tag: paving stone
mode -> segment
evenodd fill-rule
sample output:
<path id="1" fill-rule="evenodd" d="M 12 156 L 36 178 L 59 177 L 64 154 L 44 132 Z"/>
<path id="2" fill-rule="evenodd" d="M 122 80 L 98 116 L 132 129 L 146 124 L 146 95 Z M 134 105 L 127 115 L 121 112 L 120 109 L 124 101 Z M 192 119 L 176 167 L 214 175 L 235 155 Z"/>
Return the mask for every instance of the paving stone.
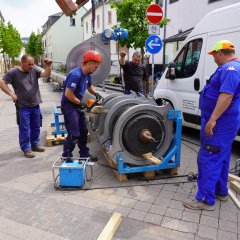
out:
<path id="1" fill-rule="evenodd" d="M 236 240 L 238 239 L 237 234 L 225 231 L 219 230 L 218 229 L 218 234 L 217 239 L 220 240 Z"/>
<path id="2" fill-rule="evenodd" d="M 234 213 L 225 211 L 221 211 L 220 214 L 220 219 L 233 222 L 237 222 L 237 216 L 236 212 Z"/>
<path id="3" fill-rule="evenodd" d="M 109 203 L 104 202 L 98 209 L 98 210 L 108 213 L 113 213 L 117 206 L 117 205 Z"/>
<path id="4" fill-rule="evenodd" d="M 152 213 L 160 215 L 165 215 L 167 208 L 168 207 L 156 205 L 152 205 L 149 211 L 151 213 Z"/>
<path id="5" fill-rule="evenodd" d="M 139 200 L 141 197 L 143 193 L 141 192 L 136 191 L 134 190 L 130 190 L 127 195 L 127 197 L 132 199 Z"/>
<path id="6" fill-rule="evenodd" d="M 161 224 L 162 227 L 166 227 L 166 228 L 174 230 L 178 230 L 179 228 L 180 220 L 173 218 L 169 218 L 171 217 L 164 216 Z"/>
<path id="7" fill-rule="evenodd" d="M 177 190 L 178 186 L 172 185 L 174 184 L 165 184 L 163 187 L 162 191 L 170 191 L 175 193 Z M 170 182 L 171 183 L 172 181 L 173 180 L 169 180 Z"/>
<path id="8" fill-rule="evenodd" d="M 146 212 L 133 209 L 132 209 L 128 216 L 130 218 L 137 220 L 143 221 L 147 213 Z"/>
<path id="9" fill-rule="evenodd" d="M 165 197 L 167 198 L 161 197 L 157 197 L 154 203 L 155 204 L 167 207 L 170 205 L 170 199 L 172 198 L 169 198 Z"/>
<path id="10" fill-rule="evenodd" d="M 136 204 L 137 202 L 137 200 L 130 198 L 125 197 L 119 204 L 120 205 L 121 205 L 133 208 Z"/>
<path id="11" fill-rule="evenodd" d="M 152 205 L 152 204 L 144 202 L 138 201 L 134 207 L 134 209 L 140 210 L 143 211 L 148 212 Z"/>
<path id="12" fill-rule="evenodd" d="M 140 201 L 151 203 L 154 203 L 156 199 L 156 196 L 151 195 L 147 194 L 143 194 L 140 199 Z"/>
<path id="13" fill-rule="evenodd" d="M 184 221 L 180 221 L 179 225 L 179 229 L 177 230 L 184 232 L 198 233 L 197 232 L 198 228 L 198 224 Z"/>
<path id="14" fill-rule="evenodd" d="M 202 215 L 200 219 L 200 224 L 203 225 L 214 228 L 218 228 L 218 218 L 210 217 L 208 216 Z"/>
<path id="15" fill-rule="evenodd" d="M 200 213 L 193 212 L 189 212 L 185 211 L 183 213 L 182 220 L 194 223 L 199 223 L 200 221 Z"/>
<path id="16" fill-rule="evenodd" d="M 175 192 L 164 190 L 160 191 L 160 192 L 158 196 L 159 198 L 163 197 L 164 198 L 172 198 L 174 196 Z"/>
<path id="17" fill-rule="evenodd" d="M 219 223 L 219 229 L 222 230 L 229 232 L 236 233 L 237 235 L 238 231 L 238 227 L 237 223 L 224 220 L 221 220 L 220 218 Z"/>
<path id="18" fill-rule="evenodd" d="M 145 222 L 148 222 L 153 224 L 160 225 L 162 221 L 163 217 L 163 216 L 151 213 L 147 213 L 144 219 Z"/>
<path id="19" fill-rule="evenodd" d="M 182 217 L 183 211 L 175 209 L 169 208 L 168 208 L 165 215 L 167 217 L 169 217 L 177 219 L 182 219 Z"/>
<path id="20" fill-rule="evenodd" d="M 209 239 L 217 240 L 217 232 L 218 230 L 214 228 L 208 227 L 203 225 L 199 225 L 198 231 L 198 235 L 201 237 Z"/>
<path id="21" fill-rule="evenodd" d="M 186 208 L 183 206 L 183 202 L 182 201 L 172 200 L 170 202 L 170 206 L 169 207 L 174 209 L 183 210 Z"/>
<path id="22" fill-rule="evenodd" d="M 124 217 L 127 217 L 132 209 L 132 208 L 127 207 L 123 206 L 118 206 L 115 208 L 115 212 L 120 213 L 122 213 L 120 214 Z"/>

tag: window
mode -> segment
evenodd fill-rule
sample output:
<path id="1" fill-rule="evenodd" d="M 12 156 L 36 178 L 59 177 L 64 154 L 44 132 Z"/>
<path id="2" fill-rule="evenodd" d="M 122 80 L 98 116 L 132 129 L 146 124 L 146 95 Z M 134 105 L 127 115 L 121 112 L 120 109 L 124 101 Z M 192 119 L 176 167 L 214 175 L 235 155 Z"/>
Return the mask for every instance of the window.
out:
<path id="1" fill-rule="evenodd" d="M 190 77 L 195 74 L 195 73 L 197 69 L 200 57 L 200 55 L 202 47 L 202 39 L 197 39 L 188 43 L 187 43 L 178 55 L 174 61 L 176 65 L 175 70 L 176 68 L 176 78 L 185 78 Z"/>
<path id="2" fill-rule="evenodd" d="M 112 24 L 112 12 L 110 11 L 108 11 L 108 24 Z"/>
<path id="3" fill-rule="evenodd" d="M 156 4 L 157 4 L 162 7 L 163 7 L 163 0 L 156 0 Z"/>
<path id="4" fill-rule="evenodd" d="M 100 17 L 101 16 L 97 15 L 97 28 L 100 28 Z"/>
<path id="5" fill-rule="evenodd" d="M 179 0 L 169 0 L 169 4 L 171 4 L 178 1 Z"/>
<path id="6" fill-rule="evenodd" d="M 212 3 L 217 1 L 221 1 L 219 0 L 209 0 L 208 3 Z"/>
<path id="7" fill-rule="evenodd" d="M 70 26 L 75 26 L 75 18 L 71 16 L 70 19 Z"/>
<path id="8" fill-rule="evenodd" d="M 88 22 L 86 22 L 86 32 L 87 34 L 89 30 L 88 27 Z"/>

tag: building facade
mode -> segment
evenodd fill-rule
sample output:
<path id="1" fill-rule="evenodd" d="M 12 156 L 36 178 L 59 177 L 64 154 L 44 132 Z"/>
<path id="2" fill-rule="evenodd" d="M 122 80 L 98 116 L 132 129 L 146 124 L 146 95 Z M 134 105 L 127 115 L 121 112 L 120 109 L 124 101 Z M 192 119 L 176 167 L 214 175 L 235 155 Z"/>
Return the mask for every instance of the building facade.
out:
<path id="1" fill-rule="evenodd" d="M 43 34 L 42 41 L 44 52 L 44 58 L 48 57 L 53 60 L 53 69 L 58 70 L 64 66 L 65 66 L 67 57 L 71 49 L 83 41 L 83 32 L 82 17 L 87 10 L 83 7 L 78 10 L 77 14 L 72 17 L 65 16 L 62 12 L 49 16 L 47 21 L 42 27 L 43 29 L 42 36 Z"/>

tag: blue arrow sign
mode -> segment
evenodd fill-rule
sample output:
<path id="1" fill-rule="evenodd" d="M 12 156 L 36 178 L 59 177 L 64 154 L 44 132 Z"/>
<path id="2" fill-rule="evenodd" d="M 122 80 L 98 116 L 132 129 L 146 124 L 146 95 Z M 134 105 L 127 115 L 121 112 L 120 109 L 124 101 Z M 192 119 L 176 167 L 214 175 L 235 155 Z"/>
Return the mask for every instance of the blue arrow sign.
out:
<path id="1" fill-rule="evenodd" d="M 157 53 L 161 50 L 162 46 L 162 42 L 160 38 L 161 37 L 159 37 L 156 35 L 152 35 L 148 37 L 146 41 L 146 44 L 145 45 L 148 52 L 152 54 L 156 54 Z"/>

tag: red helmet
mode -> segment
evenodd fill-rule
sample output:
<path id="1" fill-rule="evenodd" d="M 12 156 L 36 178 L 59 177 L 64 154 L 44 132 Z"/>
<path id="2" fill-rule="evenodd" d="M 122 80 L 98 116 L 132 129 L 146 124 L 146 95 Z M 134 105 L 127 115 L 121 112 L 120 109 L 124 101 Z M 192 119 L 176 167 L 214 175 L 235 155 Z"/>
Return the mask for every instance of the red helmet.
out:
<path id="1" fill-rule="evenodd" d="M 102 57 L 101 57 L 100 53 L 97 52 L 93 50 L 90 50 L 86 51 L 83 55 L 82 63 L 84 63 L 89 61 L 93 61 L 100 62 L 102 61 Z"/>

